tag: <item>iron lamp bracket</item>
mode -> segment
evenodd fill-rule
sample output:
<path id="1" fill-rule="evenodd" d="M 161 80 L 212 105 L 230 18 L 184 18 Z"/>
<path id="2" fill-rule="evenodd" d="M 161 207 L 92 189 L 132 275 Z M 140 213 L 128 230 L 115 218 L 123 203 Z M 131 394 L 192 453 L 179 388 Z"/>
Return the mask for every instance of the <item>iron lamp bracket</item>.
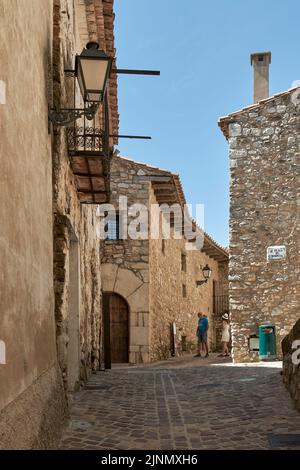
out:
<path id="1" fill-rule="evenodd" d="M 61 127 L 66 126 L 72 123 L 78 119 L 84 116 L 88 120 L 92 120 L 96 114 L 98 109 L 99 105 L 98 103 L 92 103 L 86 108 L 65 108 L 60 109 L 52 108 L 49 109 L 49 121 L 56 125 Z"/>

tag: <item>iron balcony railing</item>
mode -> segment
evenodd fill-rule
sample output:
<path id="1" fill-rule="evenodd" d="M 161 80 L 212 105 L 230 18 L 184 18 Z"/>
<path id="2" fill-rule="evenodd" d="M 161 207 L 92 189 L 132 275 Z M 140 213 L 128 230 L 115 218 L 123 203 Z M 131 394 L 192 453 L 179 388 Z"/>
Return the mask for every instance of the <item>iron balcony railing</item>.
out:
<path id="1" fill-rule="evenodd" d="M 108 142 L 108 138 L 105 132 L 99 128 L 87 127 L 71 127 L 67 129 L 68 148 L 70 153 L 73 154 L 85 152 L 93 152 L 102 153 L 107 156 Z"/>

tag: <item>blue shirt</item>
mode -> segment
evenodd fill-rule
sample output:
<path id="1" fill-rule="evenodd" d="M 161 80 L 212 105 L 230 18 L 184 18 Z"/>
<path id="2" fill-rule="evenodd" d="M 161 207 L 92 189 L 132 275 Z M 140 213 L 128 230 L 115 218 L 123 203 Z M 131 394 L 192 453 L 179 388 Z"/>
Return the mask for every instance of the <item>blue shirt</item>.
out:
<path id="1" fill-rule="evenodd" d="M 205 317 L 201 317 L 198 322 L 198 332 L 202 334 L 206 332 L 207 330 L 208 323 L 208 319 Z"/>

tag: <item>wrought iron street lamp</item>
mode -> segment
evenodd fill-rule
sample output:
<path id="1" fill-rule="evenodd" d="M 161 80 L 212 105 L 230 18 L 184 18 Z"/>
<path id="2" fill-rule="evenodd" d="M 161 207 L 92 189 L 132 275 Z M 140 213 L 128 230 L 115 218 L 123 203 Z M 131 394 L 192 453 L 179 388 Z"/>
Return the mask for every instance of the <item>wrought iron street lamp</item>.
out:
<path id="1" fill-rule="evenodd" d="M 207 283 L 211 275 L 212 271 L 210 267 L 206 264 L 207 265 L 202 268 L 202 272 L 204 279 L 200 281 L 196 281 L 196 285 L 197 287 L 203 284 Z"/>
<path id="2" fill-rule="evenodd" d="M 59 126 L 65 126 L 72 123 L 79 118 L 83 116 L 88 120 L 92 120 L 97 112 L 100 103 L 102 103 L 104 98 L 108 80 L 110 75 L 112 60 L 104 51 L 100 50 L 98 42 L 89 42 L 83 50 L 81 54 L 76 56 L 75 63 L 75 71 L 66 71 L 74 74 L 78 81 L 84 102 L 87 106 L 81 108 L 50 109 L 49 114 L 49 120 Z"/>
<path id="3" fill-rule="evenodd" d="M 99 44 L 94 41 L 88 43 L 81 53 L 75 57 L 75 70 L 65 70 L 65 73 L 71 74 L 74 80 L 76 76 L 84 102 L 84 108 L 53 108 L 49 109 L 49 121 L 58 126 L 67 126 L 75 121 L 79 118 L 84 116 L 88 120 L 92 120 L 96 114 L 100 104 L 104 102 L 105 94 L 109 78 L 113 74 L 161 75 L 159 71 L 139 70 L 112 69 L 112 63 L 113 59 L 107 55 L 104 51 L 99 49 Z M 146 136 L 118 135 L 110 135 L 110 137 L 148 139 L 152 137 Z M 74 107 L 75 105 L 75 82 L 74 83 Z"/>
<path id="4" fill-rule="evenodd" d="M 77 78 L 83 98 L 85 102 L 99 103 L 103 102 L 108 79 L 110 74 L 112 59 L 107 56 L 105 52 L 99 49 L 99 44 L 96 42 L 89 42 L 80 55 L 76 56 L 75 69 L 75 74 Z"/>

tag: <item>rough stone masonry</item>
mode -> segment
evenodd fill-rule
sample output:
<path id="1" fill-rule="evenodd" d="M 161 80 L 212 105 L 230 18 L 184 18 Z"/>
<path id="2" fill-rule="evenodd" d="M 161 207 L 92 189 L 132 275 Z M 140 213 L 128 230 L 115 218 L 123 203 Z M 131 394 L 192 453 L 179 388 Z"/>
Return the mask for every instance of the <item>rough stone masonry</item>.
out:
<path id="1" fill-rule="evenodd" d="M 229 289 L 234 361 L 238 362 L 258 359 L 258 354 L 249 350 L 248 339 L 251 334 L 257 334 L 259 325 L 264 322 L 271 322 L 276 325 L 277 339 L 277 355 L 281 357 L 281 341 L 288 333 L 299 317 L 300 289 L 300 256 L 299 252 L 300 236 L 299 214 L 300 210 L 300 174 L 299 129 L 300 89 L 293 89 L 261 101 L 219 120 L 219 124 L 229 143 L 230 149 L 230 236 Z M 286 248 L 286 258 L 281 260 L 267 261 L 267 247 L 283 244 Z"/>

